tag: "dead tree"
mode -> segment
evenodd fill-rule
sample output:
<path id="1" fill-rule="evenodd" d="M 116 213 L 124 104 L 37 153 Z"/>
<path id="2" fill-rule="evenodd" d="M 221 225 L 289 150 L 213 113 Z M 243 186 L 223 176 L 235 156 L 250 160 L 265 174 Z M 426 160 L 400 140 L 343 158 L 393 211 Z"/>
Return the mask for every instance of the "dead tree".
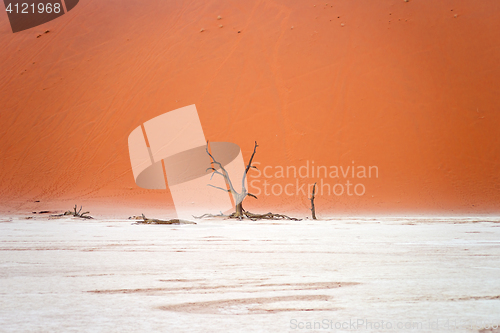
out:
<path id="1" fill-rule="evenodd" d="M 312 194 L 311 199 L 310 197 L 311 205 L 312 219 L 315 220 L 317 219 L 316 216 L 314 201 L 315 199 L 315 194 L 316 182 L 313 187 Z"/>
<path id="2" fill-rule="evenodd" d="M 245 185 L 247 174 L 250 169 L 258 169 L 252 164 L 258 145 L 256 141 L 255 142 L 254 149 L 248 164 L 245 168 L 242 180 L 241 192 L 237 192 L 234 188 L 229 175 L 221 163 L 217 161 L 209 151 L 209 142 L 207 141 L 206 153 L 211 157 L 211 167 L 206 170 L 212 170 L 212 178 L 215 174 L 220 175 L 224 178 L 226 185 L 226 189 L 209 184 L 207 185 L 227 192 L 234 196 L 235 204 L 235 212 L 227 216 L 222 215 L 211 215 L 205 214 L 198 218 L 213 216 L 211 217 L 220 216 L 225 216 L 223 217 L 242 219 L 246 217 L 252 220 L 265 219 L 272 219 L 276 220 L 278 219 L 299 220 L 301 219 L 292 218 L 285 215 L 269 213 L 265 214 L 254 214 L 247 211 L 243 208 L 243 201 L 248 195 L 256 199 L 258 197 L 248 192 Z"/>
<path id="3" fill-rule="evenodd" d="M 211 167 L 206 170 L 212 170 L 212 177 L 216 174 L 220 175 L 224 178 L 226 185 L 226 189 L 209 184 L 208 185 L 215 188 L 220 189 L 229 193 L 233 196 L 236 204 L 236 208 L 234 213 L 228 217 L 235 218 L 243 218 L 245 211 L 243 207 L 243 200 L 247 197 L 245 196 L 250 196 L 256 199 L 258 198 L 247 191 L 245 184 L 247 173 L 252 168 L 258 169 L 254 166 L 252 166 L 252 162 L 258 146 L 256 141 L 255 143 L 253 152 L 249 162 L 245 169 L 244 174 L 242 180 L 242 187 L 241 192 L 237 192 L 234 188 L 228 173 L 225 169 L 220 162 L 217 161 L 214 157 L 209 151 L 209 142 L 207 141 L 206 153 L 210 156 L 211 160 Z"/>

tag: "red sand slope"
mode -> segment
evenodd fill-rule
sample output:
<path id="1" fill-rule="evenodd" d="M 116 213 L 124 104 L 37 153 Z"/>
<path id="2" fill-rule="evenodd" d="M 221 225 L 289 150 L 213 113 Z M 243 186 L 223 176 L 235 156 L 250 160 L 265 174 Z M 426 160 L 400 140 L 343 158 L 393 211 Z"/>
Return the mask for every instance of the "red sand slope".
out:
<path id="1" fill-rule="evenodd" d="M 67 208 L 77 202 L 99 212 L 98 204 L 133 207 L 173 207 L 168 191 L 143 190 L 135 186 L 128 154 L 127 137 L 134 128 L 157 115 L 187 105 L 196 104 L 207 140 L 233 142 L 241 146 L 247 160 L 256 139 L 260 146 L 256 157 L 261 166 L 301 166 L 308 162 L 326 166 L 378 166 L 379 178 L 366 179 L 324 179 L 329 183 L 363 183 L 365 195 L 324 195 L 317 197 L 317 212 L 354 213 L 496 213 L 500 211 L 500 93 L 500 2 L 495 0 L 463 1 L 384 0 L 375 2 L 346 0 L 300 1 L 257 1 L 235 0 L 179 1 L 82 0 L 71 12 L 42 26 L 15 34 L 11 32 L 5 12 L 0 13 L 0 99 L 1 205 L 3 210 L 28 210 L 54 207 Z M 260 195 L 258 201 L 248 197 L 246 206 L 254 211 L 297 209 L 307 215 L 308 201 L 305 195 Z M 284 186 L 296 179 L 270 178 L 268 183 Z M 300 180 L 300 184 L 319 181 L 312 177 Z"/>

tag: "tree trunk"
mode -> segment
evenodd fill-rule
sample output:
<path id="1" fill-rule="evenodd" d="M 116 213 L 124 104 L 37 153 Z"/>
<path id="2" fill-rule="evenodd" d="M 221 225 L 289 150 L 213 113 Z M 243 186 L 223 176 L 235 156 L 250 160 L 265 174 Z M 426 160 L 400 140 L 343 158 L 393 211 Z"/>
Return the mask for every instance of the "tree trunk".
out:
<path id="1" fill-rule="evenodd" d="M 312 195 L 310 199 L 311 203 L 311 205 L 312 219 L 314 220 L 318 219 L 316 217 L 315 205 L 314 204 L 315 194 L 316 182 L 313 187 Z"/>
<path id="2" fill-rule="evenodd" d="M 242 202 L 241 202 L 237 204 L 236 207 L 235 217 L 243 217 L 244 215 L 244 210 L 242 206 Z"/>

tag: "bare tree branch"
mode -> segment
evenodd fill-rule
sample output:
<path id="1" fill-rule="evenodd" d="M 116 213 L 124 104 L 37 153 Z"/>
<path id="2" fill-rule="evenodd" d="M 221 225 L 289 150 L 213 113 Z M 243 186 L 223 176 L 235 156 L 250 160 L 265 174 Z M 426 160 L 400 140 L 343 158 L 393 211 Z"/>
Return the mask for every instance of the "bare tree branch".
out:
<path id="1" fill-rule="evenodd" d="M 220 187 L 215 186 L 211 184 L 208 184 L 206 185 L 214 188 L 222 190 L 226 192 L 230 192 L 230 191 L 229 189 L 225 189 Z"/>
<path id="2" fill-rule="evenodd" d="M 235 190 L 229 177 L 228 173 L 225 169 L 220 162 L 216 161 L 212 154 L 210 153 L 208 149 L 209 145 L 209 141 L 207 141 L 206 151 L 209 156 L 211 157 L 212 170 L 218 171 L 216 172 L 221 173 L 213 166 L 214 164 L 218 166 L 222 172 L 222 176 L 224 177 L 226 183 L 229 187 L 230 189 L 228 192 L 235 194 L 239 194 Z"/>
<path id="3" fill-rule="evenodd" d="M 310 197 L 311 205 L 312 219 L 315 220 L 316 220 L 316 215 L 314 202 L 315 198 L 315 196 L 316 182 L 313 187 L 312 194 L 311 199 Z"/>
<path id="4" fill-rule="evenodd" d="M 224 175 L 214 168 L 212 166 L 211 168 L 207 168 L 206 171 L 211 170 L 213 170 L 213 172 L 210 178 L 211 181 L 213 177 L 216 174 L 218 174 L 224 177 Z"/>
<path id="5" fill-rule="evenodd" d="M 223 176 L 223 174 L 221 173 L 216 169 L 212 167 L 208 168 L 207 167 L 206 171 L 211 170 L 212 170 L 214 174 L 219 174 Z"/>
<path id="6" fill-rule="evenodd" d="M 255 141 L 254 149 L 248 164 L 245 169 L 245 171 L 242 180 L 242 191 L 243 193 L 247 193 L 246 187 L 245 186 L 246 176 L 250 168 L 252 168 L 252 162 L 258 146 L 257 142 Z"/>

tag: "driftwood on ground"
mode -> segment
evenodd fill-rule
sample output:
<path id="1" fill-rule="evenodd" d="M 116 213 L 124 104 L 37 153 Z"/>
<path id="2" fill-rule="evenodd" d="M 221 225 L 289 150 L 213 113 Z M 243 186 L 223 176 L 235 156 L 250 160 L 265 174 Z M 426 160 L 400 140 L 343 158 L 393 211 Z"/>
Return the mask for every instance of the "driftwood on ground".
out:
<path id="1" fill-rule="evenodd" d="M 272 213 L 270 212 L 266 214 L 255 214 L 248 211 L 245 211 L 244 213 L 246 217 L 253 221 L 262 219 L 273 220 L 286 220 L 299 221 L 302 219 L 286 216 L 288 215 L 278 214 Z"/>
<path id="2" fill-rule="evenodd" d="M 197 223 L 191 221 L 179 219 L 162 220 L 158 219 L 153 219 L 147 218 L 143 213 L 142 215 L 142 221 L 138 220 L 135 224 L 169 224 L 173 225 L 188 224 L 195 224 Z"/>
<path id="3" fill-rule="evenodd" d="M 224 215 L 221 211 L 220 214 L 209 214 L 207 213 L 200 216 L 194 216 L 194 215 L 192 216 L 196 219 L 199 219 L 213 217 L 229 217 L 229 215 Z"/>
<path id="4" fill-rule="evenodd" d="M 197 219 L 216 217 L 222 217 L 232 219 L 238 219 L 242 220 L 243 218 L 247 218 L 253 221 L 261 220 L 265 219 L 266 220 L 288 220 L 299 221 L 302 219 L 287 216 L 287 215 L 271 213 L 271 212 L 264 214 L 255 214 L 248 211 L 243 210 L 242 216 L 237 216 L 233 213 L 229 215 L 219 214 L 204 214 L 200 216 L 192 216 Z"/>
<path id="5" fill-rule="evenodd" d="M 72 216 L 80 218 L 89 219 L 93 219 L 93 217 L 89 215 L 86 215 L 90 213 L 89 211 L 85 212 L 82 213 L 82 205 L 78 211 L 77 210 L 77 206 L 76 204 L 73 211 L 69 210 L 62 214 L 51 215 L 49 216 L 53 217 Z"/>

